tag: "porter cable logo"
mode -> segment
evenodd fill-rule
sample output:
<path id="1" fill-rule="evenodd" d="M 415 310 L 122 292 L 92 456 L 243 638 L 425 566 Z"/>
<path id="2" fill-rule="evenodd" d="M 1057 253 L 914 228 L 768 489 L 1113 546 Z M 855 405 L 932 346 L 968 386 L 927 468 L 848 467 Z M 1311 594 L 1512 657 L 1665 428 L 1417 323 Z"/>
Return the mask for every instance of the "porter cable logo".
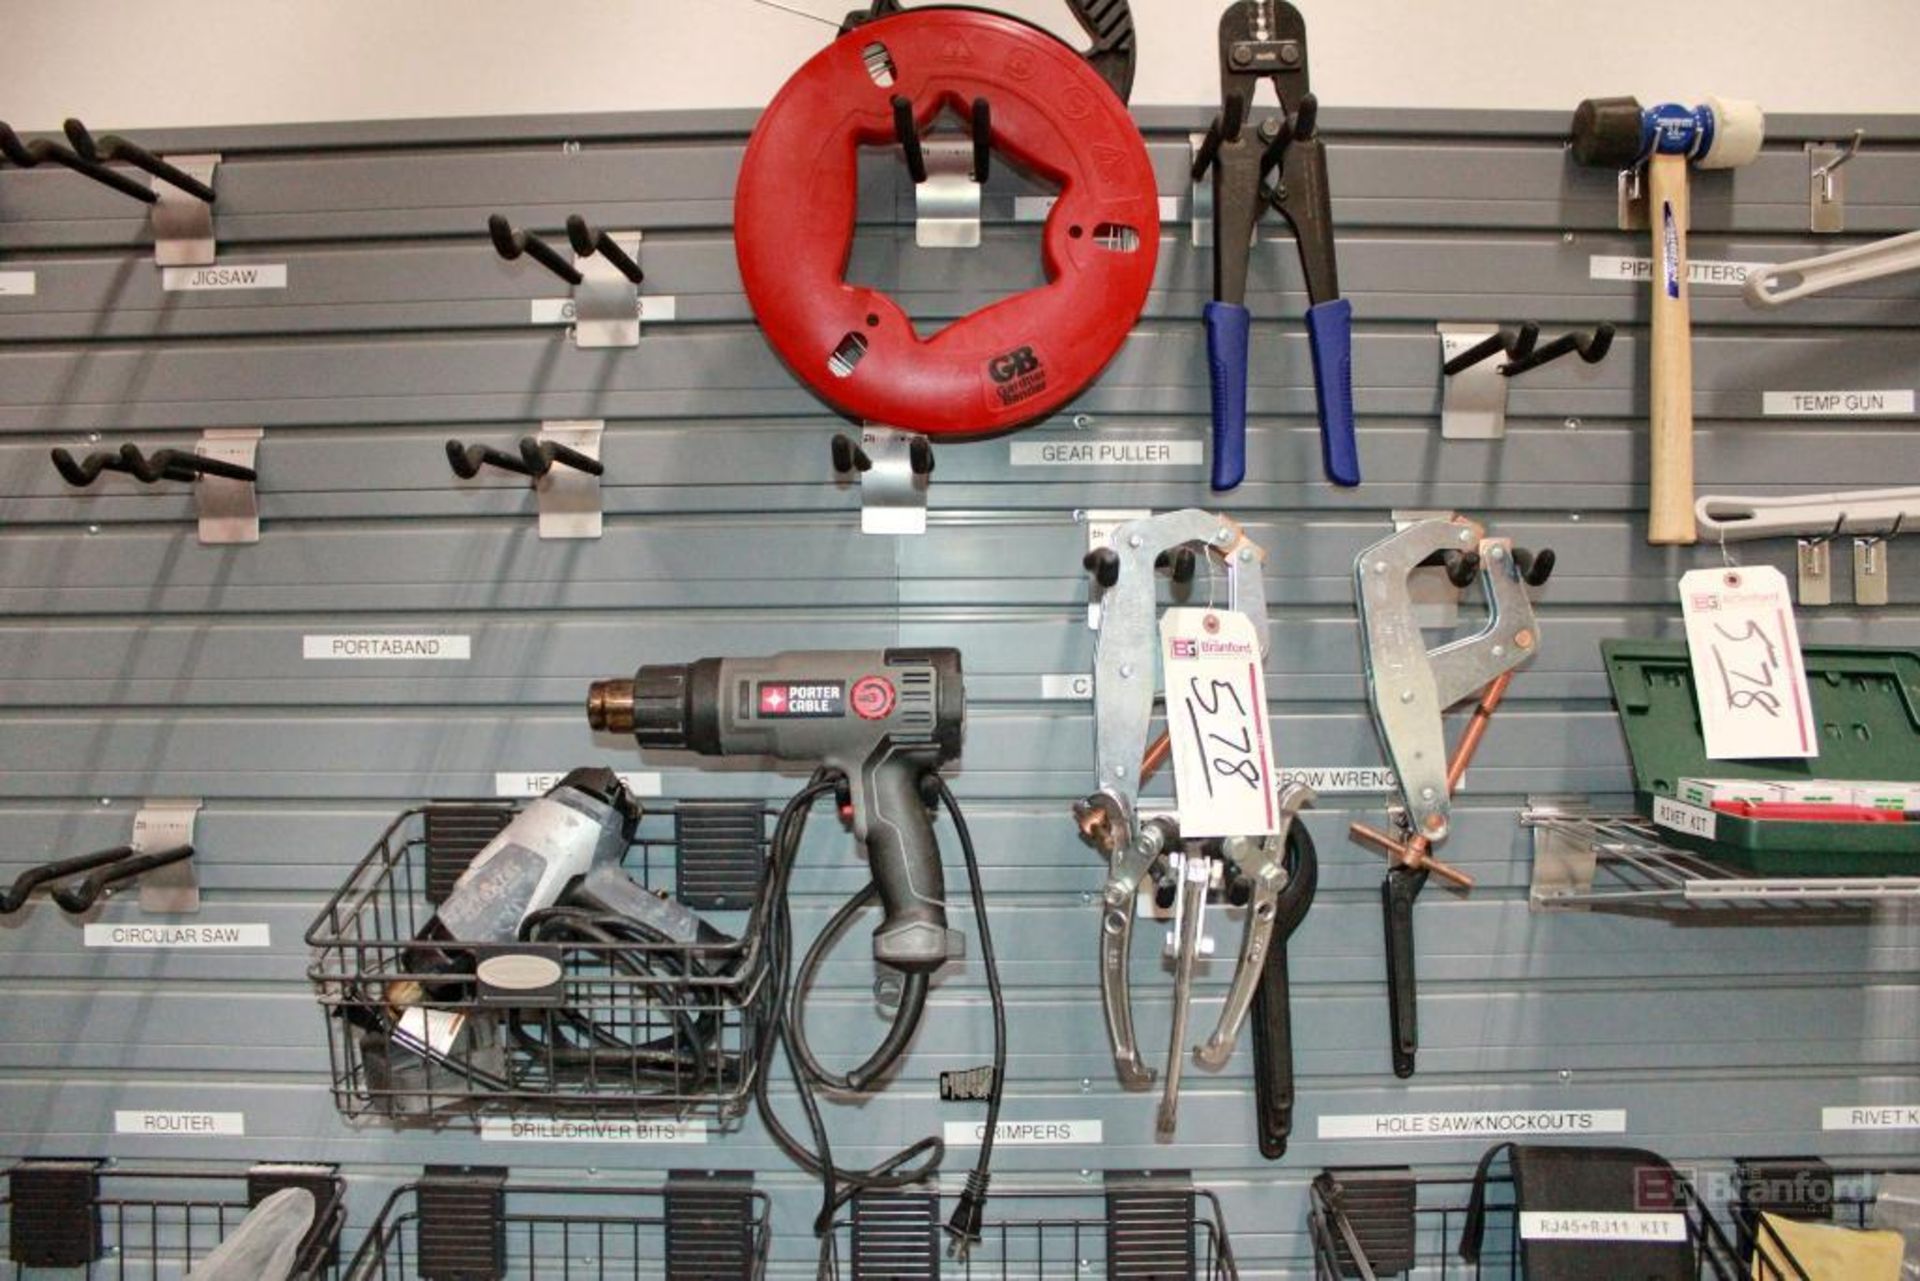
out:
<path id="1" fill-rule="evenodd" d="M 781 682 L 761 682 L 757 689 L 757 709 L 761 718 L 827 718 L 845 716 L 845 687 L 839 682 L 805 684 Z"/>
<path id="2" fill-rule="evenodd" d="M 1012 406 L 1043 392 L 1048 384 L 1044 365 L 1032 346 L 1023 346 L 988 360 L 987 371 L 993 385 L 991 399 L 1001 407 Z"/>

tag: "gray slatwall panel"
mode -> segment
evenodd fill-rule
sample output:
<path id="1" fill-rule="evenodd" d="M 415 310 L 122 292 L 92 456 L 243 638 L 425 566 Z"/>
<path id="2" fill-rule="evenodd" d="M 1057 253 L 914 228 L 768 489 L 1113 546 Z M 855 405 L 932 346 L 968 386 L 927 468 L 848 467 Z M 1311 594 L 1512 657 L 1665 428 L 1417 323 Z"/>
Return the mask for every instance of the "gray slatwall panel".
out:
<path id="1" fill-rule="evenodd" d="M 1302 1099 L 1293 1152 L 1277 1171 L 1245 1145 L 1245 1051 L 1217 1078 L 1192 1073 L 1178 1150 L 1151 1143 L 1148 1100 L 1113 1088 L 1092 983 L 1097 864 L 1074 837 L 1063 804 L 1086 786 L 1088 708 L 1036 702 L 1039 674 L 1087 667 L 1074 508 L 1210 502 L 1195 469 L 1059 472 L 1009 467 L 1003 443 L 942 449 L 932 535 L 896 545 L 852 533 L 852 497 L 823 482 L 832 416 L 793 382 L 751 328 L 726 236 L 742 113 L 141 134 L 152 146 L 225 150 L 219 230 L 229 259 L 289 263 L 285 293 L 161 296 L 131 207 L 69 174 L 0 172 L 0 251 L 40 274 L 40 295 L 0 309 L 0 814 L 9 825 L 0 878 L 42 857 L 115 843 L 141 794 L 200 793 L 206 920 L 269 922 L 274 949 L 237 957 L 91 952 L 50 904 L 0 923 L 0 971 L 13 981 L 0 1052 L 0 1151 L 231 1157 L 242 1144 L 110 1137 L 116 1105 L 248 1111 L 247 1154 L 348 1160 L 361 1227 L 388 1187 L 425 1161 L 501 1161 L 578 1180 L 584 1150 L 344 1127 L 322 1092 L 323 1033 L 304 986 L 304 926 L 397 807 L 429 795 L 486 794 L 494 773 L 590 759 L 661 771 L 667 796 L 783 794 L 794 778 L 703 771 L 586 733 L 574 709 L 585 680 L 646 658 L 805 645 L 960 643 L 967 653 L 974 720 L 957 786 L 973 812 L 1015 1007 L 1010 1117 L 1102 1119 L 1104 1149 L 1005 1149 L 1002 1180 L 1079 1178 L 1082 1166 L 1192 1164 L 1222 1193 L 1246 1276 L 1275 1278 L 1303 1266 L 1304 1180 L 1323 1162 L 1468 1163 L 1478 1143 L 1335 1143 L 1313 1137 L 1319 1115 L 1514 1107 L 1631 1106 L 1633 1138 L 1679 1157 L 1797 1149 L 1862 1154 L 1911 1148 L 1897 1136 L 1820 1134 L 1822 1103 L 1911 1099 L 1920 1047 L 1920 912 L 1889 909 L 1853 925 L 1719 929 L 1526 911 L 1528 847 L 1512 816 L 1526 792 L 1621 789 L 1626 765 L 1596 659 L 1602 636 L 1672 634 L 1671 577 L 1721 554 L 1644 547 L 1644 300 L 1637 286 L 1587 280 L 1588 256 L 1643 251 L 1612 226 L 1612 178 L 1565 167 L 1558 116 L 1328 112 L 1344 281 L 1361 317 L 1356 366 L 1369 485 L 1350 495 L 1320 485 L 1297 261 L 1284 236 L 1256 257 L 1253 482 L 1221 501 L 1267 545 L 1280 644 L 1269 663 L 1283 754 L 1298 762 L 1363 765 L 1379 758 L 1360 700 L 1348 578 L 1352 553 L 1380 534 L 1390 506 L 1458 506 L 1563 559 L 1542 603 L 1546 651 L 1520 682 L 1473 775 L 1448 854 L 1481 878 L 1473 897 L 1431 893 L 1421 906 L 1423 1072 L 1405 1085 L 1386 1074 L 1375 861 L 1341 836 L 1348 817 L 1378 818 L 1379 797 L 1328 797 L 1311 821 L 1323 849 L 1322 899 L 1292 947 Z M 1774 314 L 1750 313 L 1731 290 L 1698 290 L 1701 488 L 1772 492 L 1894 483 L 1915 459 L 1907 425 L 1761 421 L 1761 389 L 1911 385 L 1915 288 L 1897 279 Z M 1804 138 L 1843 136 L 1852 122 L 1775 120 L 1759 164 L 1697 183 L 1695 256 L 1781 261 L 1920 224 L 1920 123 L 1884 119 L 1850 174 L 1850 236 L 1806 236 Z M 682 323 L 653 327 L 637 353 L 576 353 L 558 330 L 527 327 L 527 300 L 560 292 L 538 269 L 494 262 L 478 230 L 492 208 L 547 228 L 575 207 L 602 225 L 646 227 L 649 290 L 677 296 Z M 65 489 L 44 460 L 48 444 L 183 443 L 201 426 L 267 424 L 259 547 L 198 548 L 180 486 Z M 1076 407 L 1103 436 L 1205 438 L 1205 385 L 1196 324 L 1209 262 L 1171 225 L 1141 331 Z M 1606 364 L 1547 368 L 1515 385 L 1510 438 L 1498 445 L 1439 443 L 1436 320 L 1622 326 Z M 443 438 L 510 439 L 543 417 L 607 417 L 607 535 L 599 544 L 541 545 L 515 481 L 453 482 L 440 456 Z M 955 967 L 895 1089 L 835 1128 L 843 1160 L 870 1160 L 967 1109 L 930 1101 L 933 1072 L 981 1059 L 988 1029 L 977 958 Z M 988 247 L 973 256 L 915 256 L 896 227 L 863 231 L 855 268 L 934 320 L 1030 277 L 1008 198 L 1029 188 L 1003 171 L 988 190 Z M 814 1193 L 750 1126 L 709 1148 L 618 1153 L 620 1166 L 758 1165 L 775 1189 L 781 1275 L 802 1273 Z M 474 635 L 473 663 L 312 669 L 296 657 L 303 633 L 426 629 Z M 1808 640 L 1916 644 L 1920 589 L 1897 569 L 1895 609 L 1808 613 Z M 862 880 L 862 864 L 819 822 L 796 886 L 803 935 Z M 823 969 L 818 1024 L 871 1040 L 870 963 L 851 945 Z M 1190 112 L 1147 112 L 1162 192 L 1180 195 Z M 1145 943 L 1134 963 L 1147 1045 L 1161 1042 L 1167 979 Z M 868 168 L 863 211 L 896 223 L 905 197 L 889 162 Z M 1741 561 L 1788 566 L 1789 547 L 1740 546 Z M 1026 439 L 1076 439 L 1069 412 Z M 1228 977 L 1218 962 L 1201 975 L 1210 1002 Z M 89 919 L 140 919 L 119 901 Z"/>

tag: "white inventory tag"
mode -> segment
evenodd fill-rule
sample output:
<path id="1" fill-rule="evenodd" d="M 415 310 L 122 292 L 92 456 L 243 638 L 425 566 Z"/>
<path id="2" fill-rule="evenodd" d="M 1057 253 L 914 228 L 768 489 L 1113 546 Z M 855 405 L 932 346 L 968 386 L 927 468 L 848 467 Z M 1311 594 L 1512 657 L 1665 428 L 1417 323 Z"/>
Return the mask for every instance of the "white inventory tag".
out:
<path id="1" fill-rule="evenodd" d="M 1683 1242 L 1688 1238 L 1685 1214 L 1674 1212 L 1557 1211 L 1521 1211 L 1520 1216 L 1520 1236 L 1528 1240 Z"/>
<path id="2" fill-rule="evenodd" d="M 1680 578 L 1681 601 L 1707 755 L 1710 759 L 1744 759 L 1818 756 L 1818 749 L 1809 695 L 1786 578 L 1771 565 L 1691 571 Z"/>
<path id="3" fill-rule="evenodd" d="M 1178 607 L 1165 612 L 1161 621 L 1168 729 L 1171 740 L 1180 830 L 1185 837 L 1268 835 L 1277 831 L 1276 787 L 1260 650 L 1252 621 L 1239 611 Z"/>

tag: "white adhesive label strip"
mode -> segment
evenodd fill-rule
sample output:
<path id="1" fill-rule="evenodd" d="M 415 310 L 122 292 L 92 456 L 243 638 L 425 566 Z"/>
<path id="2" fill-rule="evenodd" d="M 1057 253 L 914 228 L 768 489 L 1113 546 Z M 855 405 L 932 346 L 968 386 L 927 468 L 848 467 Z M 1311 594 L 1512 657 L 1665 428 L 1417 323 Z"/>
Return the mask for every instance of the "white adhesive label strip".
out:
<path id="1" fill-rule="evenodd" d="M 1683 1242 L 1688 1238 L 1684 1214 L 1671 1212 L 1570 1212 L 1522 1211 L 1520 1215 L 1520 1235 L 1527 1240 Z"/>
<path id="2" fill-rule="evenodd" d="M 1103 1122 L 1099 1120 L 1013 1121 L 1002 1120 L 995 1127 L 994 1146 L 1049 1146 L 1098 1145 L 1103 1143 Z M 944 1141 L 950 1147 L 978 1147 L 984 1138 L 986 1130 L 984 1121 L 948 1121 L 944 1127 Z"/>
<path id="3" fill-rule="evenodd" d="M 1877 417 L 1910 416 L 1916 412 L 1916 398 L 1914 390 L 1829 390 L 1825 391 L 1768 391 L 1763 394 L 1763 415 L 1771 417 Z"/>
<path id="4" fill-rule="evenodd" d="M 611 1120 L 491 1117 L 482 1121 L 482 1141 L 505 1142 L 548 1142 L 622 1144 L 685 1144 L 704 1145 L 707 1141 L 707 1128 L 704 1120 Z"/>
<path id="5" fill-rule="evenodd" d="M 530 308 L 530 323 L 537 325 L 572 324 L 575 319 L 575 304 L 572 298 L 545 298 L 532 300 Z M 637 312 L 640 321 L 657 323 L 675 321 L 677 312 L 677 300 L 675 296 L 661 295 L 640 295 Z"/>
<path id="6" fill-rule="evenodd" d="M 1204 454 L 1202 443 L 1197 440 L 1064 440 L 1060 441 L 1010 441 L 1010 464 L 1017 467 L 1036 466 L 1201 466 Z"/>
<path id="7" fill-rule="evenodd" d="M 174 1111 L 116 1110 L 115 1115 L 115 1134 L 174 1137 L 225 1136 L 243 1136 L 245 1132 L 245 1117 L 243 1112 L 196 1112 Z"/>
<path id="8" fill-rule="evenodd" d="M 1049 700 L 1086 701 L 1093 697 L 1093 677 L 1089 674 L 1042 674 L 1041 679 L 1041 698 Z"/>
<path id="9" fill-rule="evenodd" d="M 1318 1119 L 1317 1137 L 1324 1139 L 1476 1138 L 1551 1135 L 1625 1134 L 1628 1116 L 1625 1110 L 1583 1110 L 1506 1111 L 1323 1116 Z"/>
<path id="10" fill-rule="evenodd" d="M 265 923 L 228 924 L 199 923 L 190 925 L 132 924 L 86 924 L 83 929 L 83 945 L 88 948 L 166 949 L 219 949 L 242 948 L 266 949 L 271 947 L 270 926 Z"/>
<path id="11" fill-rule="evenodd" d="M 201 267 L 171 267 L 162 269 L 162 290 L 168 292 L 227 291 L 240 290 L 277 290 L 288 288 L 288 270 L 285 264 L 221 264 Z"/>
<path id="12" fill-rule="evenodd" d="M 37 274 L 30 271 L 16 272 L 0 272 L 0 297 L 19 296 L 34 296 L 37 291 Z"/>
<path id="13" fill-rule="evenodd" d="M 1054 196 L 1015 196 L 1013 204 L 1013 219 L 1016 223 L 1044 221 L 1050 213 L 1058 198 Z M 1159 216 L 1163 222 L 1177 222 L 1186 218 L 1186 202 L 1182 197 L 1162 195 L 1158 197 Z"/>
<path id="14" fill-rule="evenodd" d="M 1896 1130 L 1920 1130 L 1920 1105 L 1854 1105 L 1856 1106 L 1822 1107 L 1822 1129 L 1827 1131 Z"/>
<path id="15" fill-rule="evenodd" d="M 1712 840 L 1717 830 L 1717 815 L 1715 811 L 1665 797 L 1654 797 L 1652 816 L 1656 825 L 1692 836 Z"/>
<path id="16" fill-rule="evenodd" d="M 520 773 L 500 772 L 494 775 L 495 795 L 502 798 L 523 798 L 543 796 L 566 776 L 563 772 Z M 622 772 L 617 775 L 632 794 L 638 797 L 659 797 L 662 791 L 661 775 L 657 773 L 636 773 Z"/>
<path id="17" fill-rule="evenodd" d="M 1779 265 L 1772 263 L 1739 262 L 1693 259 L 1688 262 L 1688 278 L 1691 285 L 1742 287 L 1749 272 Z M 1596 280 L 1647 281 L 1652 277 L 1652 258 L 1595 255 L 1590 257 L 1590 278 Z"/>
<path id="18" fill-rule="evenodd" d="M 463 661 L 471 659 L 471 637 L 466 635 L 386 634 L 309 635 L 303 637 L 303 658 L 307 660 L 341 660 L 364 661 L 397 660 L 442 660 Z"/>
<path id="19" fill-rule="evenodd" d="M 1345 766 L 1280 766 L 1277 771 L 1278 782 L 1283 786 L 1289 782 L 1303 783 L 1322 795 L 1353 794 L 1395 794 L 1398 790 L 1398 782 L 1392 770 L 1382 766 L 1365 767 Z"/>

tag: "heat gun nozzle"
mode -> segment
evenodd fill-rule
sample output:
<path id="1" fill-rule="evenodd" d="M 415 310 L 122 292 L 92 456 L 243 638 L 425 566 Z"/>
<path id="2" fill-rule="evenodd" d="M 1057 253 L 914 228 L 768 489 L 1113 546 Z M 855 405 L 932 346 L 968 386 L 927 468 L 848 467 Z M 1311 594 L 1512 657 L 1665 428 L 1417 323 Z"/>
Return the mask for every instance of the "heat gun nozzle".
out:
<path id="1" fill-rule="evenodd" d="M 586 707 L 588 723 L 594 731 L 609 731 L 623 734 L 635 732 L 635 682 L 630 679 L 608 679 L 596 681 L 590 687 Z"/>

